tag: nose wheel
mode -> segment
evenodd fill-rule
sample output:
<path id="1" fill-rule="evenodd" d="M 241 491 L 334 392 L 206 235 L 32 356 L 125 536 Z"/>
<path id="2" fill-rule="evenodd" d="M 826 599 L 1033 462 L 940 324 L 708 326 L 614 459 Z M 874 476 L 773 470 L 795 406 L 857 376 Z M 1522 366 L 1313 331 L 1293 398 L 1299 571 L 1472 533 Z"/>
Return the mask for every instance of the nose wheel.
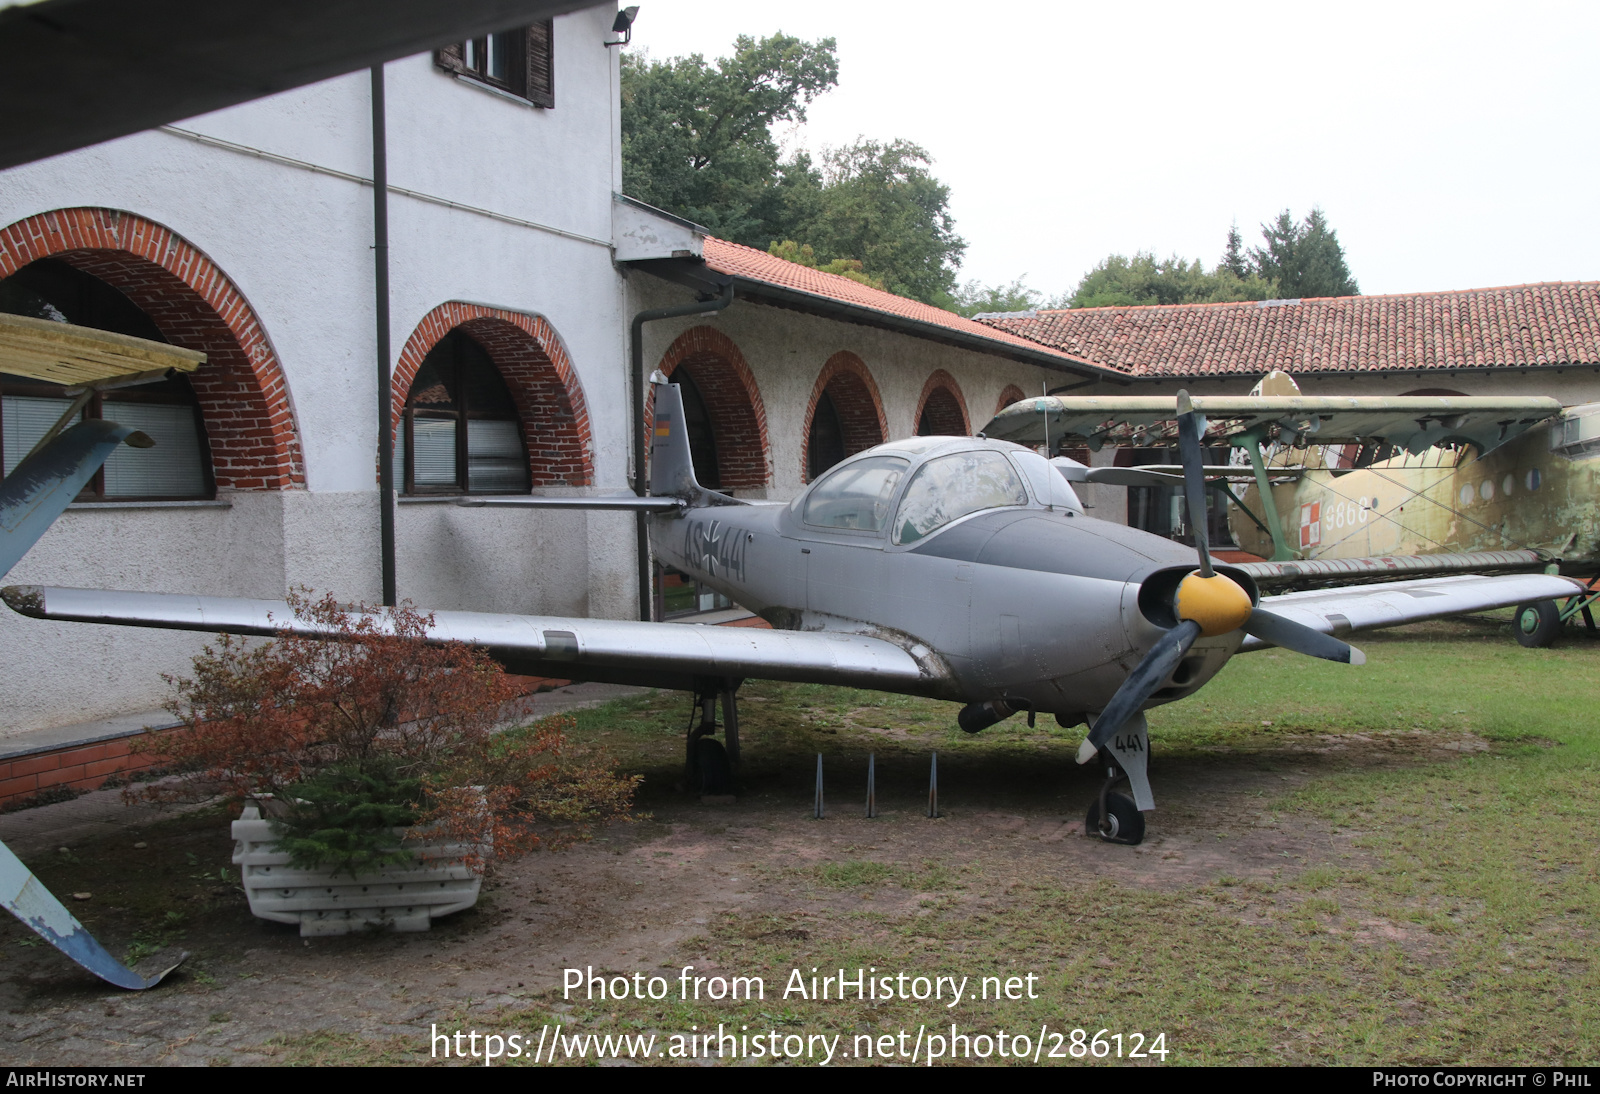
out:
<path id="1" fill-rule="evenodd" d="M 1145 829 L 1144 817 L 1131 797 L 1110 789 L 1124 778 L 1123 772 L 1109 763 L 1106 768 L 1106 778 L 1096 799 L 1090 803 L 1085 822 L 1085 834 L 1108 842 L 1135 846 L 1143 841 Z"/>

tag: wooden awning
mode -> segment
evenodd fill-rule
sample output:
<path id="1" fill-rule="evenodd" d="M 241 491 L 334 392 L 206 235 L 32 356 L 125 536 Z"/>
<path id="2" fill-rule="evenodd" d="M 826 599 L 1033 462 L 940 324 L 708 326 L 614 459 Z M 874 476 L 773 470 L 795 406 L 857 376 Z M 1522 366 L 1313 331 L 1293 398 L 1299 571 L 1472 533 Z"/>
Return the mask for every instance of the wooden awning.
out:
<path id="1" fill-rule="evenodd" d="M 0 372 L 75 388 L 101 385 L 118 380 L 155 379 L 169 370 L 192 372 L 207 359 L 204 353 L 144 339 L 66 323 L 0 313 Z"/>

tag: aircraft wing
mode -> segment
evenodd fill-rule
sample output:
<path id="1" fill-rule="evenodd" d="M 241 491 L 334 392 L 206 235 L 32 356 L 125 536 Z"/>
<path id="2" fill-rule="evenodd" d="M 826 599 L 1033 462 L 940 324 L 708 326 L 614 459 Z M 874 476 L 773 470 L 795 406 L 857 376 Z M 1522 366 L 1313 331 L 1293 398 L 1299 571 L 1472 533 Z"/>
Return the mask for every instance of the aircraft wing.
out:
<path id="1" fill-rule="evenodd" d="M 1560 400 L 1546 397 L 1426 397 L 1232 396 L 1193 396 L 1193 407 L 1208 420 L 1205 444 L 1222 445 L 1258 429 L 1263 443 L 1302 444 L 1388 444 L 1416 452 L 1447 441 L 1467 442 L 1483 453 L 1561 412 Z M 988 437 L 1034 445 L 1067 437 L 1082 438 L 1095 450 L 1104 445 L 1151 447 L 1176 444 L 1176 396 L 1042 396 L 1021 401 L 1003 409 L 983 430 Z"/>
<path id="2" fill-rule="evenodd" d="M 432 612 L 431 641 L 459 641 L 481 647 L 513 673 L 561 678 L 625 683 L 689 690 L 697 678 L 754 678 L 834 684 L 938 697 L 946 690 L 949 673 L 941 659 L 923 646 L 907 649 L 881 638 L 838 632 L 798 632 L 757 628 L 533 616 L 455 611 Z M 287 630 L 310 635 L 324 632 L 298 619 L 286 601 L 31 586 L 7 586 L 0 595 L 18 613 L 42 619 L 270 636 Z"/>
<path id="3" fill-rule="evenodd" d="M 1464 575 L 1397 582 L 1374 586 L 1299 592 L 1263 598 L 1258 606 L 1271 613 L 1323 633 L 1337 635 L 1382 628 L 1539 601 L 1566 598 L 1587 590 L 1575 579 L 1543 574 L 1513 574 L 1497 576 Z M 1247 636 L 1239 652 L 1263 648 L 1270 644 Z"/>

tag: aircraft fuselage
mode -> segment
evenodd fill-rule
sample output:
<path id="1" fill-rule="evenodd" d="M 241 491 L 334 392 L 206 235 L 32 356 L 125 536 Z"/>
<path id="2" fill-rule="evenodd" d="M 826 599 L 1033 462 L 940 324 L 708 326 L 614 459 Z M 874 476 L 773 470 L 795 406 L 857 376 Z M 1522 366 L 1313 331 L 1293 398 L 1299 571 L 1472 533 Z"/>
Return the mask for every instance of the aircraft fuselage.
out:
<path id="1" fill-rule="evenodd" d="M 780 629 L 849 631 L 889 639 L 919 658 L 941 662 L 931 694 L 967 703 L 1014 696 L 1070 725 L 1101 709 L 1165 630 L 1149 620 L 1137 601 L 1147 578 L 1163 570 L 1179 575 L 1195 568 L 1193 550 L 1152 534 L 1088 517 L 1040 455 L 1002 441 L 925 438 L 871 449 L 857 459 L 885 453 L 909 457 L 909 466 L 886 507 L 894 512 L 921 462 L 976 448 L 1002 452 L 1026 474 L 1028 503 L 969 513 L 912 542 L 896 543 L 891 522 L 877 530 L 808 525 L 805 493 L 792 503 L 691 508 L 682 516 L 651 517 L 652 543 L 658 559 L 719 591 Z M 1243 637 L 1237 633 L 1199 641 L 1153 701 L 1165 703 L 1192 693 L 1219 670 Z"/>

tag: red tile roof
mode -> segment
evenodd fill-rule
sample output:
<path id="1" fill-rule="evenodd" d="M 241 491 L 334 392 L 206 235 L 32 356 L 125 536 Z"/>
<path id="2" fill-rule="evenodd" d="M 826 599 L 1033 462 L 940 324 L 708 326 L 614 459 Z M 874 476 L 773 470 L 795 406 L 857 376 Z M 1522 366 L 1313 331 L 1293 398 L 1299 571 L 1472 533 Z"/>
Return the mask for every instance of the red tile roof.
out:
<path id="1" fill-rule="evenodd" d="M 1538 284 L 1449 292 L 1236 303 L 1088 308 L 993 317 L 981 322 L 1133 376 L 1259 375 L 1275 367 L 1289 373 L 1482 368 L 1507 366 L 1600 365 L 1600 282 Z"/>
<path id="2" fill-rule="evenodd" d="M 1008 348 L 1059 360 L 1064 364 L 1087 366 L 1086 362 L 1069 352 L 924 303 L 874 288 L 841 275 L 826 273 L 754 249 L 708 236 L 704 240 L 704 259 L 710 268 L 726 274 L 861 309 L 948 330 L 967 339 L 977 338 L 994 345 L 997 351 Z"/>

